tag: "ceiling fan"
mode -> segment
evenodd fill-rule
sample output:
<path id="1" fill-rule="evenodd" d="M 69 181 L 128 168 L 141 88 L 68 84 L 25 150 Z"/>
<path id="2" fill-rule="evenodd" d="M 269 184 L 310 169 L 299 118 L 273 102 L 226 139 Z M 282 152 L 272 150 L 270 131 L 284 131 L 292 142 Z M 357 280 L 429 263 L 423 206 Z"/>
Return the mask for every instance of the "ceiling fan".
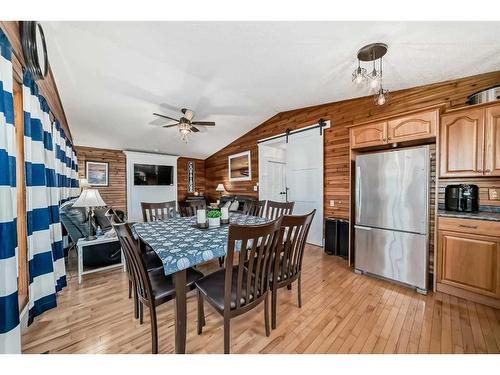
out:
<path id="1" fill-rule="evenodd" d="M 187 143 L 188 139 L 188 135 L 191 133 L 199 132 L 199 129 L 195 126 L 216 126 L 215 122 L 207 121 L 192 121 L 195 115 L 194 111 L 182 107 L 181 111 L 183 115 L 180 119 L 176 119 L 162 114 L 156 113 L 152 114 L 166 120 L 166 122 L 175 121 L 175 123 L 163 125 L 164 128 L 168 128 L 177 126 L 181 135 L 182 140 Z"/>

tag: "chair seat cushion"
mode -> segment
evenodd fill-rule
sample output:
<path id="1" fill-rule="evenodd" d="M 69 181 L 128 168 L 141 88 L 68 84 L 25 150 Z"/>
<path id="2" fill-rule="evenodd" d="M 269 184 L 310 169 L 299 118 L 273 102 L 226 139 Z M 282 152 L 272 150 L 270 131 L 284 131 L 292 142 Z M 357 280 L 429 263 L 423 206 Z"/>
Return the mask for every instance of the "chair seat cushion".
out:
<path id="1" fill-rule="evenodd" d="M 220 310 L 224 310 L 225 269 L 221 269 L 202 278 L 196 282 L 196 286 L 212 304 Z M 244 269 L 242 281 L 242 291 L 240 301 L 240 307 L 254 300 L 253 289 L 253 282 L 247 302 L 246 284 L 248 273 Z M 233 268 L 230 309 L 236 309 L 236 298 L 237 276 L 238 269 L 235 265 Z"/>
<path id="2" fill-rule="evenodd" d="M 161 300 L 167 297 L 173 297 L 175 294 L 175 287 L 173 281 L 172 275 L 165 276 L 163 268 L 159 268 L 148 272 L 151 283 L 152 289 L 155 296 L 155 300 Z M 186 270 L 187 274 L 186 285 L 189 290 L 193 289 L 196 281 L 203 277 L 202 273 L 192 268 L 189 268 Z"/>

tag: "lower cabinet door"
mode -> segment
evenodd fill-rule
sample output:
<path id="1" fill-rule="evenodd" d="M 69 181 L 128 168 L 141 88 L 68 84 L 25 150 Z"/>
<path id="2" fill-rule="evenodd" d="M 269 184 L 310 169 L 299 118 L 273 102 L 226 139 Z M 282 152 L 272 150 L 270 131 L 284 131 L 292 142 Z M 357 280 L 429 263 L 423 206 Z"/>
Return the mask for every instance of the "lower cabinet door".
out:
<path id="1" fill-rule="evenodd" d="M 500 274 L 499 261 L 500 242 L 497 238 L 493 237 L 473 235 L 440 231 L 439 239 L 440 247 L 438 262 L 439 262 L 439 271 L 438 280 L 439 282 L 480 294 L 496 298 L 500 297 L 500 287 L 499 278 Z"/>

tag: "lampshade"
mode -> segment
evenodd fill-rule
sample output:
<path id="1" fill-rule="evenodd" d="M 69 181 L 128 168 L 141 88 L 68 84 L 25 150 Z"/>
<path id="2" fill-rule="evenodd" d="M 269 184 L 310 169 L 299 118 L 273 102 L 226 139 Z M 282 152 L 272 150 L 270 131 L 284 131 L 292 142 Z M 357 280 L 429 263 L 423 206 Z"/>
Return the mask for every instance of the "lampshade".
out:
<path id="1" fill-rule="evenodd" d="M 79 187 L 82 189 L 86 189 L 91 187 L 91 186 L 86 178 L 83 178 L 79 179 Z"/>
<path id="2" fill-rule="evenodd" d="M 225 190 L 223 184 L 218 184 L 216 188 L 216 191 L 219 192 L 223 192 Z"/>
<path id="3" fill-rule="evenodd" d="M 73 205 L 73 207 L 95 207 L 106 206 L 106 203 L 104 202 L 97 189 L 84 189 L 77 200 Z"/>

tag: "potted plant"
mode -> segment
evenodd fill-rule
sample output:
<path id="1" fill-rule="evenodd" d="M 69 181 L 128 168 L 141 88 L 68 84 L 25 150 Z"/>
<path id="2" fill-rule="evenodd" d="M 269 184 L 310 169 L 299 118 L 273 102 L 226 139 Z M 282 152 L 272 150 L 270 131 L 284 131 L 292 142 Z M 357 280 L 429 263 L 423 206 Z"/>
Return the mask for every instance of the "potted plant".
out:
<path id="1" fill-rule="evenodd" d="M 221 212 L 218 210 L 209 210 L 207 214 L 209 227 L 218 227 L 220 226 L 220 222 Z"/>

